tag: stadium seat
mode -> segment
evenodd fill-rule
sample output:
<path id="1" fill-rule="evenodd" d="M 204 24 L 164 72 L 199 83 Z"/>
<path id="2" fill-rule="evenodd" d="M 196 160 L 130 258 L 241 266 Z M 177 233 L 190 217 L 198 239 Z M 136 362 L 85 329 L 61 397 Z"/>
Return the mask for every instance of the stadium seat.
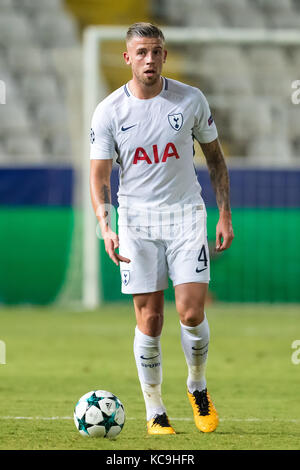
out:
<path id="1" fill-rule="evenodd" d="M 195 49 L 195 53 L 197 58 L 198 67 L 202 76 L 206 76 L 210 78 L 223 72 L 228 75 L 228 73 L 232 74 L 232 71 L 236 72 L 240 75 L 248 75 L 248 65 L 241 50 L 238 46 L 209 45 L 207 46 Z"/>
<path id="2" fill-rule="evenodd" d="M 280 47 L 262 47 L 254 47 L 249 49 L 247 56 L 256 93 L 266 96 L 276 96 L 282 98 L 286 98 L 290 93 L 290 83 L 294 74 L 284 49 Z"/>
<path id="3" fill-rule="evenodd" d="M 255 68 L 252 69 L 253 84 L 254 92 L 259 96 L 272 97 L 276 100 L 281 99 L 285 100 L 285 102 L 290 102 L 291 90 L 292 75 L 281 71 L 281 72 L 273 70 L 272 69 L 263 71 Z"/>
<path id="4" fill-rule="evenodd" d="M 253 83 L 251 79 L 248 75 L 243 73 L 238 69 L 236 70 L 228 69 L 225 71 L 221 70 L 219 74 L 212 76 L 210 80 L 211 82 L 211 88 L 215 92 L 213 93 L 225 96 L 229 95 L 232 96 L 236 96 L 239 100 L 241 96 L 248 96 L 253 94 Z"/>
<path id="5" fill-rule="evenodd" d="M 261 28 L 261 29 L 265 27 L 265 23 L 264 16 L 258 11 L 253 8 L 248 8 L 244 9 L 240 7 L 239 9 L 233 8 L 228 8 L 223 16 L 227 19 L 227 24 L 229 27 L 246 28 Z"/>
<path id="6" fill-rule="evenodd" d="M 10 12 L 14 8 L 14 4 L 13 0 L 0 0 L 0 9 L 1 13 L 5 12 L 6 11 Z"/>
<path id="7" fill-rule="evenodd" d="M 25 107 L 21 106 L 20 102 L 12 104 L 9 102 L 3 106 L 3 110 L 0 114 L 0 136 L 5 136 L 9 133 L 12 133 L 14 135 L 18 133 L 21 134 L 28 134 L 30 131 L 30 125 L 31 121 L 27 111 Z"/>
<path id="8" fill-rule="evenodd" d="M 184 24 L 184 18 L 187 7 L 185 5 L 181 0 L 173 0 L 171 1 L 165 1 L 163 5 L 163 16 L 167 22 L 168 24 L 172 25 L 177 24 L 175 25 L 180 25 Z"/>
<path id="9" fill-rule="evenodd" d="M 62 163 L 71 162 L 72 158 L 72 152 L 73 150 L 70 137 L 69 131 L 66 127 L 58 130 L 52 130 L 48 127 L 47 132 L 44 136 L 43 134 L 43 139 L 45 151 L 51 158 L 51 162 L 57 162 Z"/>
<path id="10" fill-rule="evenodd" d="M 5 146 L 8 156 L 15 156 L 19 159 L 21 158 L 22 160 L 26 158 L 26 163 L 28 160 L 28 158 L 32 158 L 32 161 L 39 162 L 43 162 L 43 148 L 42 143 L 38 136 L 34 136 L 29 134 L 22 136 L 17 134 L 8 136 L 5 141 Z"/>
<path id="11" fill-rule="evenodd" d="M 200 85 L 204 92 L 214 96 L 238 95 L 251 94 L 253 86 L 248 66 L 241 49 L 237 46 L 208 45 L 201 47 L 194 47 L 191 55 L 195 58 L 189 65 L 190 70 L 195 69 L 195 76 L 198 77 Z"/>
<path id="12" fill-rule="evenodd" d="M 256 162 L 260 161 L 261 165 L 268 164 L 276 165 L 276 163 L 283 166 L 285 162 L 290 162 L 292 157 L 292 148 L 290 142 L 286 139 L 278 137 L 270 136 L 262 136 L 251 140 L 248 145 L 246 155 L 251 158 L 253 158 Z"/>
<path id="13" fill-rule="evenodd" d="M 14 0 L 15 4 L 17 8 L 21 8 L 25 11 L 30 14 L 34 14 L 38 11 L 54 11 L 58 12 L 62 9 L 64 2 L 63 0 Z"/>
<path id="14" fill-rule="evenodd" d="M 298 0 L 292 0 L 292 4 L 293 4 L 294 11 L 298 11 L 299 13 L 300 9 L 300 5 Z"/>
<path id="15" fill-rule="evenodd" d="M 255 8 L 252 3 L 247 0 L 226 0 L 226 3 L 222 0 L 216 0 L 214 3 L 215 9 L 216 7 L 221 15 L 222 15 L 227 26 L 243 28 L 248 27 L 260 28 L 264 27 L 264 18 L 259 9 Z"/>
<path id="16" fill-rule="evenodd" d="M 272 12 L 277 12 L 275 13 L 280 14 L 284 11 L 291 11 L 293 8 L 293 4 L 292 0 L 255 0 L 257 4 L 262 10 L 262 12 L 268 15 L 268 14 Z"/>
<path id="17" fill-rule="evenodd" d="M 62 161 L 62 157 L 64 157 L 63 161 L 65 162 L 67 161 L 71 161 L 72 152 L 72 148 L 69 135 L 68 133 L 64 134 L 55 134 L 51 140 L 51 153 L 54 159 L 58 161 Z"/>
<path id="18" fill-rule="evenodd" d="M 285 71 L 288 69 L 288 62 L 284 50 L 280 47 L 272 47 L 262 46 L 258 48 L 254 47 L 249 49 L 247 56 L 248 60 L 251 62 L 251 66 L 257 68 L 261 69 L 265 69 Z"/>
<path id="19" fill-rule="evenodd" d="M 17 82 L 14 77 L 11 73 L 10 74 L 6 65 L 4 71 L 6 72 L 1 72 L 1 76 L 0 79 L 4 82 L 5 94 L 5 99 L 6 103 L 15 104 L 20 101 L 21 105 L 24 104 L 24 100 L 22 98 Z"/>
<path id="20" fill-rule="evenodd" d="M 1 80 L 3 80 L 2 75 L 3 71 L 7 69 L 7 65 L 5 56 L 2 52 L 1 50 L 0 53 L 0 68 Z"/>
<path id="21" fill-rule="evenodd" d="M 1 141 L 0 143 L 0 164 L 7 164 L 8 160 L 7 152 L 6 151 Z"/>
<path id="22" fill-rule="evenodd" d="M 223 16 L 211 5 L 203 5 L 198 3 L 194 1 L 190 1 L 191 4 L 190 9 L 187 4 L 184 11 L 184 15 L 182 18 L 185 25 L 191 26 L 195 26 L 209 28 L 216 28 L 224 26 Z"/>
<path id="23" fill-rule="evenodd" d="M 38 39 L 43 46 L 47 48 L 58 47 L 69 47 L 77 45 L 77 28 L 72 18 L 68 15 L 49 14 L 42 12 L 37 14 L 34 19 L 34 25 Z"/>
<path id="24" fill-rule="evenodd" d="M 28 19 L 21 14 L 11 13 L 1 13 L 0 18 L 0 46 L 4 48 L 16 44 L 23 44 L 33 44 L 33 31 L 30 24 Z"/>
<path id="25" fill-rule="evenodd" d="M 235 8 L 237 9 L 241 7 L 245 9 L 247 9 L 249 5 L 249 4 L 248 0 L 226 0 L 224 3 L 224 0 L 214 0 L 213 3 L 215 8 L 216 8 L 222 12 L 223 14 L 226 10 L 227 6 L 230 8 Z M 210 4 L 211 2 L 207 3 Z"/>
<path id="26" fill-rule="evenodd" d="M 293 143 L 293 153 L 295 157 L 299 160 L 300 156 L 300 138 L 299 138 L 294 142 Z"/>
<path id="27" fill-rule="evenodd" d="M 299 108 L 300 104 L 296 105 L 290 104 L 286 111 L 286 117 L 287 133 L 289 138 L 294 141 L 300 139 L 299 124 L 299 120 L 300 112 Z"/>
<path id="28" fill-rule="evenodd" d="M 28 73 L 32 74 L 45 72 L 47 65 L 47 57 L 42 49 L 36 46 L 30 46 L 28 47 L 20 45 L 10 47 L 7 52 L 8 59 L 8 63 L 12 71 L 17 75 L 21 74 Z"/>
<path id="29" fill-rule="evenodd" d="M 299 46 L 292 49 L 290 48 L 291 53 L 290 60 L 289 58 L 292 68 L 293 66 L 296 73 L 295 76 L 295 80 L 296 78 L 300 79 L 297 72 L 300 70 L 300 46 Z"/>
<path id="30" fill-rule="evenodd" d="M 21 82 L 22 91 L 24 96 L 30 105 L 39 105 L 41 101 L 46 101 L 46 102 L 58 99 L 59 93 L 58 87 L 55 79 L 52 75 L 44 74 L 29 74 L 24 76 Z"/>
<path id="31" fill-rule="evenodd" d="M 66 110 L 65 106 L 61 103 L 56 101 L 50 103 L 46 102 L 42 102 L 38 104 L 35 111 L 35 115 L 38 126 L 42 134 L 49 132 L 53 133 L 54 131 L 64 129 L 66 130 L 68 125 L 68 118 L 66 114 Z"/>
<path id="32" fill-rule="evenodd" d="M 230 134 L 233 139 L 247 141 L 250 139 L 255 139 L 259 136 L 265 134 L 270 135 L 272 132 L 272 118 L 270 106 L 265 102 L 259 99 L 245 99 L 240 101 L 239 105 L 229 110 L 230 122 Z"/>
<path id="33" fill-rule="evenodd" d="M 19 102 L 23 103 L 24 101 L 20 95 L 20 91 L 16 83 L 16 82 L 12 76 L 6 74 L 4 75 L 1 74 L 1 80 L 3 80 L 5 88 L 5 102 L 8 103 L 12 104 L 16 104 Z M 7 79 L 9 76 L 10 80 Z"/>
<path id="34" fill-rule="evenodd" d="M 299 13 L 295 11 L 291 11 L 287 10 L 288 11 L 283 11 L 278 14 L 278 12 L 271 12 L 270 14 L 266 15 L 266 23 L 269 28 L 278 29 L 298 29 L 300 24 L 300 15 Z"/>

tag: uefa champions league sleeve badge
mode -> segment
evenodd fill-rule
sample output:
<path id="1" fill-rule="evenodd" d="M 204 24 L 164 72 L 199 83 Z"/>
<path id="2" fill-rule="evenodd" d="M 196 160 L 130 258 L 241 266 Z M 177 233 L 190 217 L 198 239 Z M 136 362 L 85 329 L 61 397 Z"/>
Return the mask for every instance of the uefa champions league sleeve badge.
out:
<path id="1" fill-rule="evenodd" d="M 93 129 L 91 127 L 90 132 L 90 142 L 92 145 L 95 141 L 95 134 Z"/>

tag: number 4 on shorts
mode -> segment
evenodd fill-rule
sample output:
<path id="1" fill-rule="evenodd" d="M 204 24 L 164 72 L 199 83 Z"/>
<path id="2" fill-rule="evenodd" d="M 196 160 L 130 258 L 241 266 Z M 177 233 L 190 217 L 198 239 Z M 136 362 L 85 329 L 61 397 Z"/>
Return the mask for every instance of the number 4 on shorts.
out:
<path id="1" fill-rule="evenodd" d="M 199 267 L 196 268 L 196 272 L 199 273 L 207 269 L 208 261 L 207 255 L 206 252 L 205 245 L 203 244 L 198 257 L 198 261 L 204 263 L 204 268 L 200 269 Z"/>

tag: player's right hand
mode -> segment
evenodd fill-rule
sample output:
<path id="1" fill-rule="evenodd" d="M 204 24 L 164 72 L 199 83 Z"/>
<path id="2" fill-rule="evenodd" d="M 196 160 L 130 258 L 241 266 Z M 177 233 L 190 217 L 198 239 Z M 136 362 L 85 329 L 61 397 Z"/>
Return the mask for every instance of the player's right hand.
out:
<path id="1" fill-rule="evenodd" d="M 103 236 L 105 247 L 106 252 L 114 263 L 118 266 L 120 261 L 122 262 L 129 263 L 131 262 L 131 260 L 116 253 L 116 251 L 119 247 L 119 239 L 118 235 L 109 228 L 108 228 L 103 235 Z"/>

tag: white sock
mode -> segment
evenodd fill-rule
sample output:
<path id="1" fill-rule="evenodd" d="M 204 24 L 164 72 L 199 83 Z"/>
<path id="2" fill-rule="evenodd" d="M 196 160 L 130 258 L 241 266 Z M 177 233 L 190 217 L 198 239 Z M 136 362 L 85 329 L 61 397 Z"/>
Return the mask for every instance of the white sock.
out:
<path id="1" fill-rule="evenodd" d="M 153 418 L 157 414 L 161 414 L 166 412 L 161 396 L 162 370 L 162 364 L 160 340 L 160 336 L 153 337 L 143 334 L 136 326 L 135 330 L 134 347 L 134 353 L 140 382 L 145 401 L 147 421 Z"/>
<path id="2" fill-rule="evenodd" d="M 187 386 L 190 393 L 192 393 L 196 390 L 200 391 L 206 388 L 206 380 L 205 375 L 208 352 L 209 339 L 210 335 L 208 322 L 206 316 L 205 316 L 204 320 L 198 325 L 194 327 L 191 327 L 184 325 L 180 322 L 181 326 L 181 342 L 188 368 Z"/>
<path id="3" fill-rule="evenodd" d="M 141 384 L 141 386 L 145 402 L 146 408 L 146 417 L 147 421 L 148 421 L 156 416 L 154 415 L 166 413 L 166 409 L 163 403 L 161 395 L 161 384 L 154 385 L 146 384 Z"/>

